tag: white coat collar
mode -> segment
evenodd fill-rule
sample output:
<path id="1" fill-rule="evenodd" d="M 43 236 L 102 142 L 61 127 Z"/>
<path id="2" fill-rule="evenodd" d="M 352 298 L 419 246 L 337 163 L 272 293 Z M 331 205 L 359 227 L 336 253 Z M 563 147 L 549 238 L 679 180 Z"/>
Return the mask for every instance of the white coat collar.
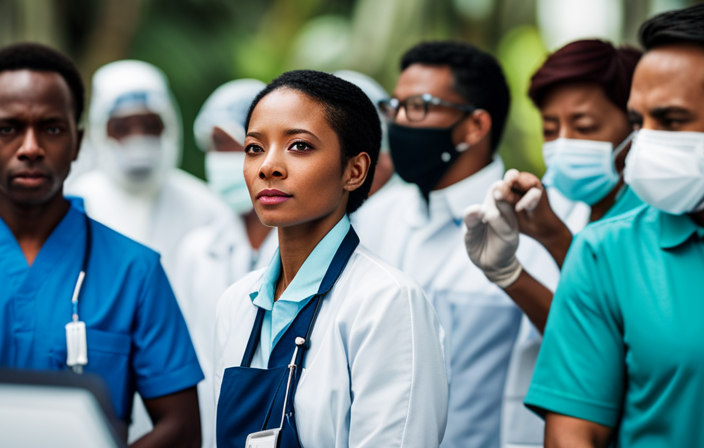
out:
<path id="1" fill-rule="evenodd" d="M 415 206 L 409 207 L 406 216 L 409 225 L 413 227 L 419 227 L 437 219 L 446 220 L 451 218 L 459 225 L 462 220 L 464 210 L 470 205 L 483 203 L 487 191 L 494 182 L 502 179 L 505 169 L 502 159 L 498 154 L 491 163 L 476 173 L 446 188 L 430 192 L 428 204 L 422 197 L 419 190 Z"/>

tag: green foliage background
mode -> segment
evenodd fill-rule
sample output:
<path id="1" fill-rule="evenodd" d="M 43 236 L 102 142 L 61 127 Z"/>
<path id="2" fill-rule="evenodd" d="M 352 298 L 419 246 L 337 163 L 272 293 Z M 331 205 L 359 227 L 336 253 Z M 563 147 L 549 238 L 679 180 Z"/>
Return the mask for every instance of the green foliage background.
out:
<path id="1" fill-rule="evenodd" d="M 433 39 L 456 39 L 473 43 L 495 55 L 503 65 L 512 94 L 510 118 L 499 151 L 507 166 L 542 174 L 541 127 L 539 115 L 526 96 L 530 76 L 545 58 L 547 52 L 536 24 L 536 5 L 544 0 L 90 0 L 0 0 L 0 45 L 18 41 L 38 41 L 61 48 L 77 61 L 89 86 L 92 73 L 100 66 L 116 59 L 135 58 L 153 63 L 166 72 L 181 109 L 184 132 L 184 148 L 182 167 L 200 177 L 204 176 L 203 155 L 193 140 L 192 124 L 203 102 L 216 87 L 232 79 L 251 77 L 267 82 L 287 69 L 305 68 L 329 71 L 350 68 L 370 75 L 392 92 L 398 73 L 398 62 L 404 51 L 419 41 Z M 612 0 L 620 2 L 624 17 L 620 42 L 634 43 L 638 26 L 651 12 L 686 6 L 696 0 Z"/>

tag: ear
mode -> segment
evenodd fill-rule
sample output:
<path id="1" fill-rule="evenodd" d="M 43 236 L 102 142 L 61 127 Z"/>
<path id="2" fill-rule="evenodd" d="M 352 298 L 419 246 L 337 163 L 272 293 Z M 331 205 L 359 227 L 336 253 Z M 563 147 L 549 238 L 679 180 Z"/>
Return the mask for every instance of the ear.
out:
<path id="1" fill-rule="evenodd" d="M 365 151 L 349 159 L 346 166 L 343 178 L 343 186 L 344 190 L 351 192 L 362 186 L 368 174 L 371 164 L 371 160 L 369 156 Z"/>
<path id="2" fill-rule="evenodd" d="M 467 124 L 464 128 L 464 142 L 468 143 L 471 147 L 475 145 L 486 137 L 490 136 L 492 124 L 492 119 L 490 115 L 486 110 L 478 109 L 471 113 L 467 119 Z"/>
<path id="3" fill-rule="evenodd" d="M 77 160 L 80 150 L 84 136 L 84 130 L 82 129 L 77 130 L 76 148 L 74 154 L 73 161 Z"/>

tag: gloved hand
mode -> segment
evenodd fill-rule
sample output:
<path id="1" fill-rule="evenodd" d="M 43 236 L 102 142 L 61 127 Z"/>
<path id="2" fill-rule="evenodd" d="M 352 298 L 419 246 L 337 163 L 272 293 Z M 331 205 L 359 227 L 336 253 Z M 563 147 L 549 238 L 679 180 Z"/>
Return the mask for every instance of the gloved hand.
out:
<path id="1" fill-rule="evenodd" d="M 472 205 L 465 210 L 464 218 L 465 228 L 465 243 L 467 252 L 472 262 L 481 269 L 489 280 L 504 289 L 512 284 L 520 275 L 522 268 L 515 255 L 519 244 L 519 238 L 518 221 L 512 204 L 506 201 L 496 199 L 501 197 L 500 189 L 503 185 L 503 181 L 497 181 L 490 187 L 483 204 Z"/>

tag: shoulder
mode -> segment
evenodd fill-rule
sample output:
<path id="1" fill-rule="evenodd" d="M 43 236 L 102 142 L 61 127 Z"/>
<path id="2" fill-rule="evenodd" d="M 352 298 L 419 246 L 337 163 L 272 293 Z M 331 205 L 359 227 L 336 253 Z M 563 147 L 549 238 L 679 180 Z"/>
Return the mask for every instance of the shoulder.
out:
<path id="1" fill-rule="evenodd" d="M 642 205 L 631 210 L 625 213 L 589 224 L 584 230 L 577 234 L 575 241 L 578 245 L 587 246 L 596 251 L 603 249 L 609 250 L 614 247 L 624 247 L 625 244 L 630 244 L 642 239 L 647 234 L 654 230 L 653 225 L 657 218 L 657 210 L 647 205 Z"/>
<path id="2" fill-rule="evenodd" d="M 210 208 L 215 209 L 219 212 L 230 214 L 230 208 L 214 193 L 210 189 L 204 181 L 191 174 L 179 169 L 171 171 L 164 187 L 164 191 L 167 195 L 171 194 L 175 197 L 194 206 L 198 206 L 202 208 Z"/>
<path id="3" fill-rule="evenodd" d="M 259 289 L 266 268 L 262 268 L 251 272 L 241 279 L 230 286 L 222 295 L 218 302 L 217 310 L 218 320 L 220 320 L 222 314 L 228 314 L 242 306 L 251 304 L 250 294 Z"/>
<path id="4" fill-rule="evenodd" d="M 184 236 L 179 248 L 179 256 L 191 256 L 203 253 L 212 245 L 217 234 L 220 229 L 217 221 L 206 225 L 198 227 L 190 231 Z"/>
<path id="5" fill-rule="evenodd" d="M 395 268 L 374 254 L 363 245 L 359 245 L 353 254 L 346 269 L 345 277 L 355 289 L 361 290 L 362 294 L 355 294 L 360 297 L 368 297 L 374 300 L 383 300 L 383 297 L 414 298 L 420 298 L 425 299 L 425 295 L 421 287 L 410 276 Z"/>
<path id="6" fill-rule="evenodd" d="M 152 271 L 156 265 L 160 265 L 160 254 L 153 250 L 137 242 L 97 221 L 90 219 L 91 230 L 93 243 L 93 250 L 96 255 L 100 257 L 100 262 L 102 266 L 108 269 L 113 269 L 117 267 L 124 267 L 137 268 L 141 271 Z"/>

